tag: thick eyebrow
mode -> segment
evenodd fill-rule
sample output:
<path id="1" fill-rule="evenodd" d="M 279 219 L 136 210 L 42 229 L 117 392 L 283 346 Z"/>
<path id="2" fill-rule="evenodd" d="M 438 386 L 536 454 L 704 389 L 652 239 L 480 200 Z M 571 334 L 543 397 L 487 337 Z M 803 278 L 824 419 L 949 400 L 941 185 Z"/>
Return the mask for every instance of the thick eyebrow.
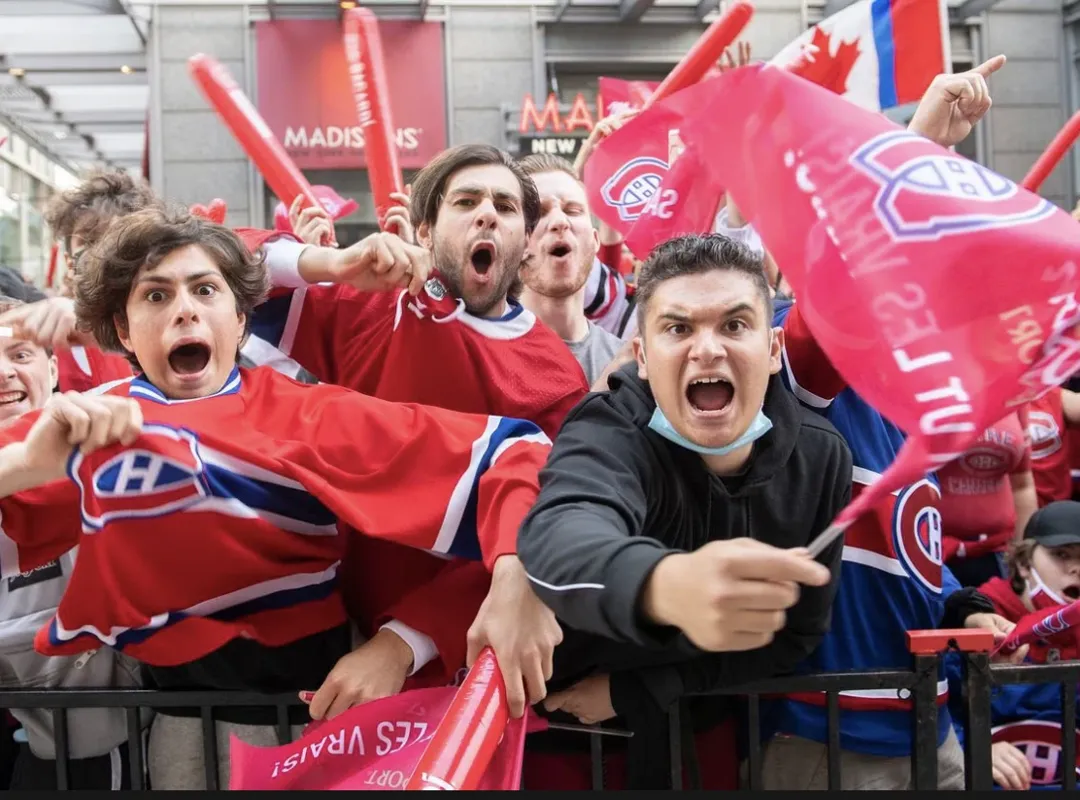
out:
<path id="1" fill-rule="evenodd" d="M 728 318 L 747 312 L 756 313 L 756 309 L 755 306 L 747 302 L 741 302 L 724 311 L 724 316 Z"/>
<path id="2" fill-rule="evenodd" d="M 658 320 L 665 320 L 678 323 L 688 323 L 692 321 L 692 316 L 684 312 L 672 311 L 665 311 L 658 314 Z"/>
<path id="3" fill-rule="evenodd" d="M 520 197 L 514 193 L 503 190 L 489 190 L 489 188 L 478 184 L 467 184 L 456 188 L 449 192 L 449 196 L 460 195 L 478 196 L 490 194 L 494 200 L 510 201 L 517 205 L 521 203 Z"/>
<path id="4" fill-rule="evenodd" d="M 175 281 L 169 278 L 151 273 L 142 275 L 137 279 L 136 284 L 140 284 L 149 283 L 159 285 L 172 285 Z M 190 283 L 210 277 L 216 276 L 217 273 L 210 271 L 203 271 L 189 276 L 184 279 L 183 283 Z"/>
<path id="5" fill-rule="evenodd" d="M 657 319 L 686 324 L 691 322 L 695 319 L 695 315 L 688 311 L 681 309 L 671 309 L 660 312 Z M 756 313 L 756 309 L 751 303 L 745 302 L 740 302 L 723 311 L 723 318 L 728 319 L 746 312 Z"/>

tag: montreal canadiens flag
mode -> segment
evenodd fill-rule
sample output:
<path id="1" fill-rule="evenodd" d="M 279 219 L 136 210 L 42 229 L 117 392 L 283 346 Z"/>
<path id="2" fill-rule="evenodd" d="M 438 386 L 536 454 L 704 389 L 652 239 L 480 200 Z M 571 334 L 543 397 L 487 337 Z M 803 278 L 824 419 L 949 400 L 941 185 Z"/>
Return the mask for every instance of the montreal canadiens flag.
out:
<path id="1" fill-rule="evenodd" d="M 883 111 L 902 105 L 918 102 L 935 76 L 951 70 L 946 1 L 942 0 L 859 0 L 854 4 L 827 18 L 790 43 L 771 62 L 834 92 L 865 109 Z M 805 57 L 805 62 L 795 66 L 800 57 Z M 808 45 L 816 49 L 807 54 Z"/>
<path id="2" fill-rule="evenodd" d="M 678 164 L 698 149 L 703 155 L 696 185 L 721 184 L 729 190 L 795 290 L 800 314 L 837 371 L 860 396 L 909 435 L 905 445 L 885 475 L 859 495 L 839 519 L 849 523 L 883 495 L 958 457 L 990 426 L 1009 411 L 1056 388 L 1080 368 L 1080 227 L 1066 212 L 995 173 L 779 68 L 752 66 L 731 72 L 702 86 L 716 95 L 682 123 L 681 134 L 687 149 Z M 724 108 L 729 123 L 716 126 L 709 108 Z"/>

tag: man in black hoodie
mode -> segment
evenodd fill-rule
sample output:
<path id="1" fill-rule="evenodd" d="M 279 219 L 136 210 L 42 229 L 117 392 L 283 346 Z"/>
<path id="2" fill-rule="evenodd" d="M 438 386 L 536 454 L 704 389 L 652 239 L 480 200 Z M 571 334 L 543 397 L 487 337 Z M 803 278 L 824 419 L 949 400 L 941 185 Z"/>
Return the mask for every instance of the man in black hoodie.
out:
<path id="1" fill-rule="evenodd" d="M 779 378 L 784 332 L 771 326 L 772 302 L 760 259 L 741 244 L 716 234 L 678 237 L 658 247 L 643 265 L 637 289 L 640 338 L 635 341 L 636 361 L 611 375 L 608 392 L 591 394 L 568 415 L 541 478 L 541 492 L 519 535 L 518 551 L 537 592 L 569 630 L 564 646 L 556 651 L 556 677 L 581 679 L 567 690 L 554 692 L 545 705 L 593 723 L 629 711 L 646 697 L 664 711 L 681 698 L 788 672 L 812 651 L 827 630 L 839 570 L 841 543 L 832 544 L 815 562 L 804 548 L 850 500 L 852 465 L 850 451 L 831 424 L 798 405 Z"/>

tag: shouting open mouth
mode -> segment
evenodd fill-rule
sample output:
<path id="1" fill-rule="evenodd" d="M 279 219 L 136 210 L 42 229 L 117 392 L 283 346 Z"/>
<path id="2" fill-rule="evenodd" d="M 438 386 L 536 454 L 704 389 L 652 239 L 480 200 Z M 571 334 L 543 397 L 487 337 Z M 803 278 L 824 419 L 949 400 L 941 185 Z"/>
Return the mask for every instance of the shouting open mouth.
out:
<path id="1" fill-rule="evenodd" d="M 692 380 L 686 390 L 686 396 L 688 401 L 695 410 L 702 413 L 719 413 L 728 408 L 734 398 L 734 388 L 732 383 L 724 378 L 716 377 L 705 377 Z"/>
<path id="2" fill-rule="evenodd" d="M 173 347 L 168 356 L 169 364 L 172 370 L 180 376 L 193 376 L 201 374 L 206 368 L 210 361 L 211 351 L 207 343 L 196 340 L 188 340 L 179 343 Z"/>
<path id="3" fill-rule="evenodd" d="M 493 265 L 496 255 L 496 251 L 494 243 L 487 241 L 479 242 L 474 245 L 470 254 L 470 262 L 477 275 L 481 276 L 485 276 Z"/>

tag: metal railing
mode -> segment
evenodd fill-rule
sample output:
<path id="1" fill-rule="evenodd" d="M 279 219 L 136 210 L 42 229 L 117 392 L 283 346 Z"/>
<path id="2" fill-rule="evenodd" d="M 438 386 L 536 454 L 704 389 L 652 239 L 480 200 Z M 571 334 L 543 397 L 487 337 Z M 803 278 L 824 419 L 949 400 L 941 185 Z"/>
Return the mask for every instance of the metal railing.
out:
<path id="1" fill-rule="evenodd" d="M 823 692 L 826 708 L 828 789 L 841 789 L 840 692 L 879 689 L 909 692 L 912 703 L 912 789 L 935 790 L 938 779 L 938 675 L 944 652 L 959 649 L 965 666 L 964 692 L 968 717 L 965 744 L 965 779 L 968 790 L 992 789 L 991 756 L 991 694 L 995 687 L 1013 684 L 1061 683 L 1062 730 L 1075 732 L 1062 738 L 1060 759 L 1063 789 L 1076 788 L 1076 705 L 1080 662 L 1017 666 L 989 664 L 991 636 L 970 631 L 934 631 L 909 633 L 909 648 L 913 655 L 911 669 L 825 673 L 766 680 L 715 694 L 738 695 L 747 700 L 748 789 L 762 789 L 761 699 L 789 693 Z M 99 690 L 79 689 L 37 690 L 0 690 L 0 709 L 49 709 L 53 710 L 56 781 L 58 790 L 70 788 L 67 710 L 90 708 L 124 708 L 128 735 L 130 786 L 137 791 L 147 788 L 146 754 L 141 709 L 198 708 L 202 723 L 204 772 L 207 789 L 218 790 L 217 733 L 213 714 L 215 708 L 258 707 L 275 709 L 278 744 L 292 742 L 289 709 L 303 705 L 295 693 L 276 695 L 214 691 L 162 691 L 138 689 Z M 699 788 L 695 769 L 688 780 L 684 772 L 685 722 L 682 703 L 669 713 L 669 738 L 672 789 Z M 603 742 L 606 736 L 627 737 L 629 732 L 592 727 L 552 724 L 552 728 L 583 731 L 590 739 L 593 789 L 604 789 Z"/>

